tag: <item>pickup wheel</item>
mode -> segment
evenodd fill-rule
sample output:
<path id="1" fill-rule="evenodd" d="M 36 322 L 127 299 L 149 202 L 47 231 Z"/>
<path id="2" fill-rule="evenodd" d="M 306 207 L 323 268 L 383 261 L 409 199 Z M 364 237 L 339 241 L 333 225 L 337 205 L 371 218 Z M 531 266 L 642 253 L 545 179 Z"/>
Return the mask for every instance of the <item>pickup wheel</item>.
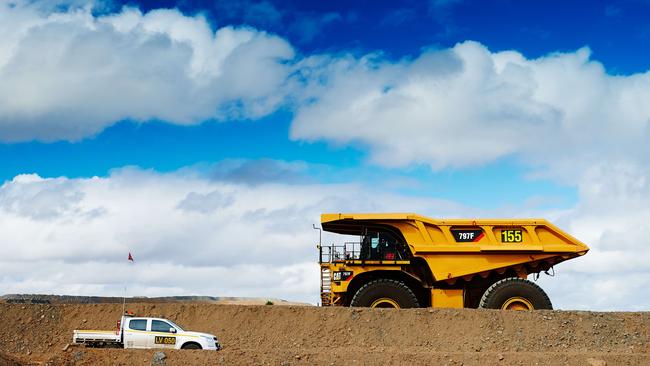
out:
<path id="1" fill-rule="evenodd" d="M 192 343 L 185 343 L 181 348 L 181 349 L 198 350 L 202 349 L 202 348 L 199 344 L 191 342 Z"/>
<path id="2" fill-rule="evenodd" d="M 506 278 L 496 282 L 487 289 L 482 296 L 479 308 L 510 310 L 534 310 L 545 309 L 552 310 L 553 308 L 550 299 L 543 289 L 533 282 L 519 278 Z"/>
<path id="3" fill-rule="evenodd" d="M 378 279 L 369 282 L 362 286 L 355 294 L 349 306 L 356 307 L 387 308 L 410 308 L 419 307 L 419 303 L 413 291 L 407 285 L 400 281 L 389 279 Z"/>

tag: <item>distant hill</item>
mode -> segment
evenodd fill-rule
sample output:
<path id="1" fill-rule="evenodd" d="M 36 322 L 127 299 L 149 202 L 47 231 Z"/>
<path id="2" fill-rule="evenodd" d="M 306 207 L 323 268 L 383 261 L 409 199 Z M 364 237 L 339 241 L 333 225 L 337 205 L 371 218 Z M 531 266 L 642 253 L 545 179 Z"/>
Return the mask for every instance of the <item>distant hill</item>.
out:
<path id="1" fill-rule="evenodd" d="M 270 298 L 238 297 L 193 296 L 169 296 L 165 297 L 126 297 L 126 303 L 159 303 L 180 302 L 225 304 L 258 305 L 263 305 L 270 301 L 275 305 L 303 305 L 308 306 L 312 304 L 296 302 L 292 302 L 280 299 Z M 11 303 L 40 304 L 94 304 L 123 303 L 123 297 L 87 296 L 59 295 L 33 294 L 7 294 L 0 297 L 0 302 Z"/>

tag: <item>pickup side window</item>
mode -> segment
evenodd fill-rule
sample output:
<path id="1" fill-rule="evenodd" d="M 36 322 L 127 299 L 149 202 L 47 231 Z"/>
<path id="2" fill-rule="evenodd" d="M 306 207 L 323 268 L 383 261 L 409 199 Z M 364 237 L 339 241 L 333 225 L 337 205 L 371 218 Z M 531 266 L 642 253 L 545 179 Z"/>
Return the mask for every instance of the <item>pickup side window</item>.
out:
<path id="1" fill-rule="evenodd" d="M 129 329 L 134 330 L 146 331 L 146 327 L 147 321 L 146 319 L 133 319 L 129 321 Z"/>
<path id="2" fill-rule="evenodd" d="M 151 331 L 159 332 L 163 332 L 170 333 L 170 328 L 172 328 L 172 327 L 169 323 L 162 321 L 157 320 L 153 320 L 152 323 Z"/>

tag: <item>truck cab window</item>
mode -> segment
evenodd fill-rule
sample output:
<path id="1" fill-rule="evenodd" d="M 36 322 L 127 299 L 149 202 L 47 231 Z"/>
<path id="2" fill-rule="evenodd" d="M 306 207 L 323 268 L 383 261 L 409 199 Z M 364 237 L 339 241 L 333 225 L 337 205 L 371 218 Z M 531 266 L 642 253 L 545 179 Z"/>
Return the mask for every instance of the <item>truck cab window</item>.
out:
<path id="1" fill-rule="evenodd" d="M 398 260 L 406 258 L 404 247 L 402 243 L 393 233 L 386 231 L 379 231 L 367 230 L 365 235 L 362 236 L 361 243 L 361 252 L 360 259 L 365 260 Z"/>
<path id="2" fill-rule="evenodd" d="M 146 331 L 146 327 L 147 321 L 146 319 L 131 319 L 129 323 L 129 329 L 134 330 Z"/>
<path id="3" fill-rule="evenodd" d="M 159 332 L 163 332 L 170 333 L 170 328 L 172 328 L 172 327 L 169 323 L 162 321 L 157 320 L 153 320 L 152 323 L 151 331 Z"/>
<path id="4" fill-rule="evenodd" d="M 372 249 L 376 249 L 379 245 L 379 238 L 377 237 L 373 237 L 370 239 L 371 247 Z"/>

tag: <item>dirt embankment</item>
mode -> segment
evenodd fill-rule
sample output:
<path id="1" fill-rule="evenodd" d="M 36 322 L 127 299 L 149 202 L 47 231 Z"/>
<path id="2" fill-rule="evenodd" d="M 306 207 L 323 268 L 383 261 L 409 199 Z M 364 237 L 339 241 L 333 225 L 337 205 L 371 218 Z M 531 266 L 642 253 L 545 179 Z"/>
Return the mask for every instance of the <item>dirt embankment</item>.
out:
<path id="1" fill-rule="evenodd" d="M 348 364 L 371 365 L 381 364 L 518 365 L 650 365 L 650 313 L 604 313 L 547 311 L 521 312 L 486 310 L 453 310 L 421 309 L 403 310 L 197 304 L 162 303 L 158 304 L 132 304 L 127 307 L 140 315 L 159 316 L 171 319 L 188 329 L 216 334 L 225 348 L 219 352 L 195 351 L 165 351 L 167 365 L 263 365 L 339 365 Z M 133 350 L 73 348 L 63 352 L 64 346 L 70 342 L 73 329 L 114 329 L 121 312 L 120 304 L 51 305 L 0 304 L 0 366 L 33 363 L 56 365 L 150 365 L 155 350 Z"/>

